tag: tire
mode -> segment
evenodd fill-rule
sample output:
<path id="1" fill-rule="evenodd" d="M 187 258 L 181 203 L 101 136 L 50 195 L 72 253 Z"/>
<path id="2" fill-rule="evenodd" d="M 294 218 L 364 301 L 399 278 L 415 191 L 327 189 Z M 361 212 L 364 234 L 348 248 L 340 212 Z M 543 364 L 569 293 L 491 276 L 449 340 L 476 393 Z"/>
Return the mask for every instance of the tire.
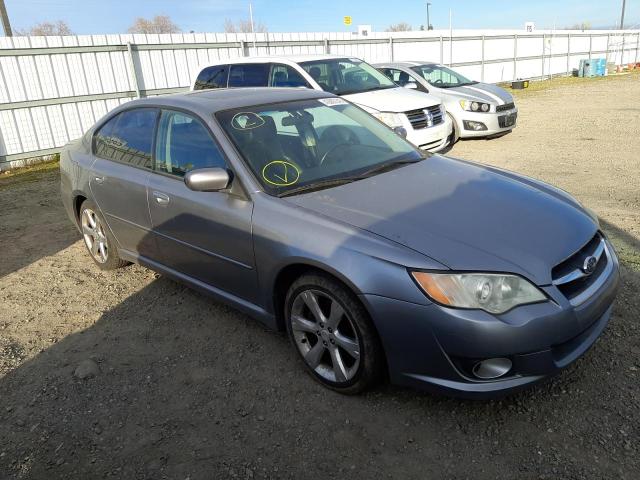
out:
<path id="1" fill-rule="evenodd" d="M 92 259 L 101 270 L 114 270 L 128 265 L 130 263 L 121 259 L 118 254 L 116 246 L 116 241 L 106 223 L 97 206 L 91 200 L 85 200 L 80 207 L 79 218 L 79 224 L 83 238 L 84 243 Z"/>
<path id="2" fill-rule="evenodd" d="M 303 275 L 292 284 L 288 291 L 285 302 L 285 318 L 287 330 L 294 347 L 306 369 L 314 379 L 326 387 L 343 394 L 357 394 L 375 385 L 381 378 L 385 370 L 383 350 L 377 333 L 365 309 L 353 293 L 342 284 L 329 276 L 318 272 Z"/>
<path id="3" fill-rule="evenodd" d="M 447 113 L 452 123 L 452 132 L 449 137 L 449 141 L 448 146 L 451 147 L 459 140 L 459 133 L 456 121 L 450 113 Z"/>

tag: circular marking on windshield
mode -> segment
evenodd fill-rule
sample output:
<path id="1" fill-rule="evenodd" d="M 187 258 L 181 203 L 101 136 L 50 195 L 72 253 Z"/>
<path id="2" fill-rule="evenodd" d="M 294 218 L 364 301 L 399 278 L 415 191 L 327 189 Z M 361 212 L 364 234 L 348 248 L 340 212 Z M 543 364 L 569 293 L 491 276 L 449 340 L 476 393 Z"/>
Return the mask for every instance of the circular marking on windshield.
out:
<path id="1" fill-rule="evenodd" d="M 301 172 L 299 168 L 293 163 L 283 160 L 275 160 L 264 166 L 262 170 L 262 177 L 269 184 L 280 187 L 293 185 L 299 180 Z"/>
<path id="2" fill-rule="evenodd" d="M 247 130 L 257 128 L 262 126 L 265 124 L 265 120 L 259 115 L 253 112 L 240 112 L 233 116 L 231 123 L 232 127 L 238 130 Z"/>

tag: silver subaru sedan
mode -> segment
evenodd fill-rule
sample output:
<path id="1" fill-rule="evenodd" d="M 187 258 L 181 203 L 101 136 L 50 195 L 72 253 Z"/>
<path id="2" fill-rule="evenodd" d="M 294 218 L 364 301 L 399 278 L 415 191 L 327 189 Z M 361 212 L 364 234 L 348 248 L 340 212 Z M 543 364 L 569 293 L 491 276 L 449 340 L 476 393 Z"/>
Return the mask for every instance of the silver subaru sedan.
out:
<path id="1" fill-rule="evenodd" d="M 436 63 L 413 61 L 391 63 L 381 63 L 374 66 L 400 86 L 419 90 L 440 98 L 445 105 L 448 113 L 453 121 L 452 143 L 461 138 L 472 138 L 501 136 L 511 131 L 516 125 L 518 112 L 511 94 L 497 85 L 473 81 L 452 69 Z"/>

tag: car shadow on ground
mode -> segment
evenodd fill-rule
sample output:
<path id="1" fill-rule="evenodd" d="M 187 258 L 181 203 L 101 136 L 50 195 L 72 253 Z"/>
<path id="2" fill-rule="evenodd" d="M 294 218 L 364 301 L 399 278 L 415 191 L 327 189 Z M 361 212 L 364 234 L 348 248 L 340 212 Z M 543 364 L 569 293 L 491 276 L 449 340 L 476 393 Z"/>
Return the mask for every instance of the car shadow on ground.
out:
<path id="1" fill-rule="evenodd" d="M 399 478 L 424 478 L 429 473 L 436 478 L 469 478 L 469 458 L 480 465 L 472 478 L 514 478 L 514 471 L 535 475 L 592 472 L 624 478 L 631 459 L 619 458 L 617 462 L 584 466 L 584 458 L 602 447 L 596 440 L 607 437 L 609 448 L 622 441 L 620 431 L 637 428 L 626 424 L 624 411 L 608 420 L 605 431 L 595 431 L 587 418 L 601 414 L 613 395 L 632 395 L 632 379 L 612 373 L 616 347 L 614 337 L 619 318 L 588 355 L 554 381 L 502 400 L 478 402 L 457 400 L 386 386 L 357 397 L 345 397 L 318 386 L 304 371 L 284 335 L 266 330 L 251 318 L 162 276 L 102 315 L 92 327 L 66 337 L 0 379 L 0 478 L 95 478 L 112 475 L 121 478 L 322 478 L 346 475 L 369 479 L 383 472 Z M 82 379 L 74 375 L 79 364 L 95 375 Z M 509 447 L 510 455 L 500 453 Z"/>

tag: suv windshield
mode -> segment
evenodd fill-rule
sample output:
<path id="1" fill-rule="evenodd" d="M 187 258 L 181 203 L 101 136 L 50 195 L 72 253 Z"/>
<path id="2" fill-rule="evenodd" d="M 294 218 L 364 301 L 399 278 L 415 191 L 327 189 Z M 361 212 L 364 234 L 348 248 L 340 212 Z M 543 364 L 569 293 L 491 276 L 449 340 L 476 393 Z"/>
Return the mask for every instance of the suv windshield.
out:
<path id="1" fill-rule="evenodd" d="M 364 111 L 339 98 L 326 98 L 240 108 L 217 113 L 216 117 L 266 191 L 274 195 L 287 195 L 334 186 L 364 178 L 423 159 L 424 155 L 411 144 Z"/>
<path id="2" fill-rule="evenodd" d="M 448 68 L 441 65 L 429 64 L 431 65 L 423 65 L 411 68 L 433 86 L 440 88 L 446 88 L 459 87 L 479 83 L 469 79 L 458 73 Z"/>
<path id="3" fill-rule="evenodd" d="M 338 95 L 343 95 L 397 87 L 391 80 L 367 63 L 355 58 L 343 58 L 339 59 L 326 59 L 303 62 L 298 63 L 318 84 L 323 90 Z"/>

